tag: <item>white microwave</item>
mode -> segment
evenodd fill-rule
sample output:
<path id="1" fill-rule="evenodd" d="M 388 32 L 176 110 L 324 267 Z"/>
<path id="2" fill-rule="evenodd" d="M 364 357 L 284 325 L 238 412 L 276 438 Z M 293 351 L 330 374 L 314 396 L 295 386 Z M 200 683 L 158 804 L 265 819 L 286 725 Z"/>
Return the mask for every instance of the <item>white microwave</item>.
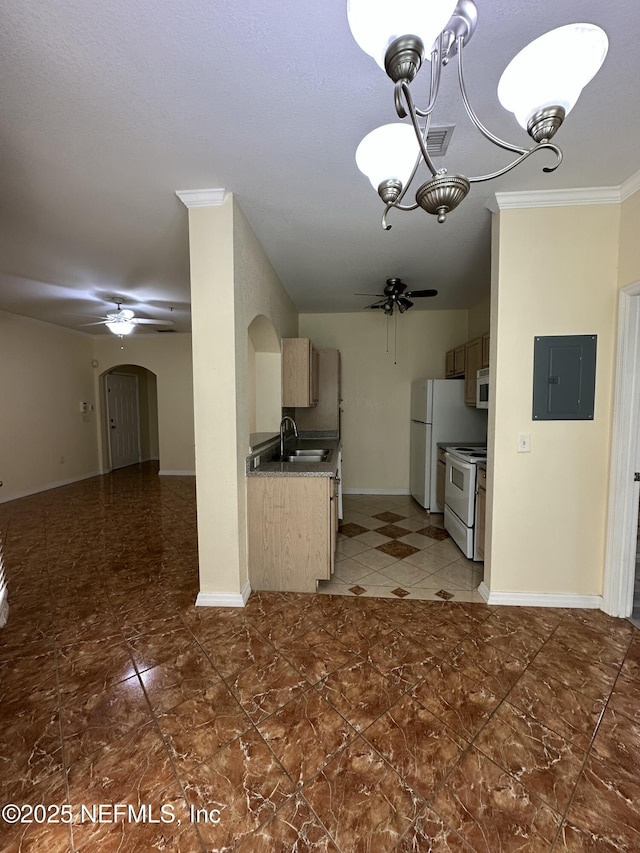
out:
<path id="1" fill-rule="evenodd" d="M 484 409 L 488 409 L 489 399 L 489 368 L 484 368 L 477 371 L 476 390 L 476 408 Z"/>

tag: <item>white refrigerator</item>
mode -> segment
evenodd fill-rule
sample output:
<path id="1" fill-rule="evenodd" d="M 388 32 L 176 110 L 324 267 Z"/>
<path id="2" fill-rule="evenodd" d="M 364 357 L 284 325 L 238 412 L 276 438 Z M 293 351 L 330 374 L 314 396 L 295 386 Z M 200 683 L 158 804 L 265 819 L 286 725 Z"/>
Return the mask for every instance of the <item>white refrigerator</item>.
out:
<path id="1" fill-rule="evenodd" d="M 433 512 L 442 512 L 443 508 L 436 505 L 437 444 L 443 442 L 450 444 L 486 443 L 488 411 L 466 406 L 464 402 L 464 379 L 427 379 L 414 382 L 411 387 L 410 462 L 410 493 L 420 505 Z"/>

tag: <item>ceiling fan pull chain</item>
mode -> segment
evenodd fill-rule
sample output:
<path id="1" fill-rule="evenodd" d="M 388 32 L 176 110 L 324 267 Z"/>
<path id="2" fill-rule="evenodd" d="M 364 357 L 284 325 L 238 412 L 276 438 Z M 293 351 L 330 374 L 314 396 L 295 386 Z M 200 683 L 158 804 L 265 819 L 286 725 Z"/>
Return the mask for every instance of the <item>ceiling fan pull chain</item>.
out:
<path id="1" fill-rule="evenodd" d="M 397 365 L 397 313 L 394 312 L 394 366 Z"/>

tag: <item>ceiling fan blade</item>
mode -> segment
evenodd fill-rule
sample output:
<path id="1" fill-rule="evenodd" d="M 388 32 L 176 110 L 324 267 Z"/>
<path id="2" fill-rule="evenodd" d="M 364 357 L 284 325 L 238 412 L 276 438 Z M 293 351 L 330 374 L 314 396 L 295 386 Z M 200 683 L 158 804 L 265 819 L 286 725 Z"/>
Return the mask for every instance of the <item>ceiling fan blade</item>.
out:
<path id="1" fill-rule="evenodd" d="M 131 322 L 135 324 L 141 324 L 164 325 L 175 325 L 174 321 L 164 320 L 155 320 L 143 318 L 132 318 Z"/>
<path id="2" fill-rule="evenodd" d="M 385 294 L 373 293 L 356 293 L 353 295 L 360 296 L 376 296 L 381 298 L 385 298 Z"/>
<path id="3" fill-rule="evenodd" d="M 103 325 L 107 322 L 106 318 L 103 320 L 99 320 L 94 322 L 83 324 L 80 325 L 83 327 L 88 326 L 99 325 Z"/>
<path id="4" fill-rule="evenodd" d="M 404 295 L 408 298 L 421 297 L 432 297 L 437 295 L 438 291 L 434 289 L 427 289 L 425 290 L 421 290 L 409 291 Z"/>

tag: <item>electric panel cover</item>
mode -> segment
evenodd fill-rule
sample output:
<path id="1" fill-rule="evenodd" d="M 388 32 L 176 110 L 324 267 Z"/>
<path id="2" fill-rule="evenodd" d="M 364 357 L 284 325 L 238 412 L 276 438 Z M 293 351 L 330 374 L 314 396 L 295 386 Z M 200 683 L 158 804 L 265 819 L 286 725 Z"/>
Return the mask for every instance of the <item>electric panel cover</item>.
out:
<path id="1" fill-rule="evenodd" d="M 533 412 L 533 420 L 592 420 L 594 415 L 596 355 L 597 335 L 572 335 L 568 336 L 535 336 L 534 341 Z"/>

